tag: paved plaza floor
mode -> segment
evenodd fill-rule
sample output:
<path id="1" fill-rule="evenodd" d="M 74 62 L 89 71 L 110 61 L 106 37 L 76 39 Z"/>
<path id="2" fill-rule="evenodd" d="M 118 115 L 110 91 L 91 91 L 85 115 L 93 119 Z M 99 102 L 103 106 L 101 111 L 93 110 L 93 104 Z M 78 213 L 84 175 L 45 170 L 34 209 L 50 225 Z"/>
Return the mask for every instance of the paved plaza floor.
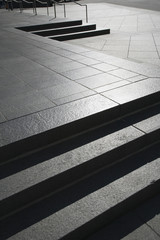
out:
<path id="1" fill-rule="evenodd" d="M 50 15 L 47 16 L 45 8 L 37 8 L 38 16 L 34 15 L 32 9 L 25 9 L 21 14 L 19 10 L 9 11 L 1 8 L 0 29 L 0 142 L 2 147 L 46 131 L 57 126 L 66 125 L 72 121 L 76 121 L 89 115 L 93 115 L 108 108 L 115 107 L 154 93 L 159 93 L 160 89 L 159 83 L 160 77 L 160 16 L 159 12 L 141 9 L 125 7 L 104 3 L 88 3 L 89 15 L 89 23 L 96 23 L 98 27 L 106 27 L 111 29 L 111 34 L 107 35 L 76 40 L 71 40 L 63 43 L 24 32 L 17 29 L 14 27 L 54 22 L 64 20 L 62 6 L 57 7 L 57 19 L 54 18 L 54 14 L 53 7 L 49 9 Z M 106 239 L 107 234 L 113 234 L 110 239 L 117 239 L 117 236 L 113 236 L 115 227 L 120 229 L 118 239 L 160 239 L 160 234 L 159 221 L 160 217 L 159 210 L 159 196 L 141 208 L 119 220 L 113 225 L 99 233 L 102 239 Z M 85 10 L 71 3 L 67 3 L 66 9 L 67 13 L 67 19 L 81 19 L 85 22 Z M 127 230 L 120 227 L 128 224 Z M 99 239 L 99 234 L 90 239 Z M 159 127 L 158 116 L 155 122 Z M 150 128 L 150 123 L 146 126 Z M 131 227 L 130 222 L 134 223 Z"/>
<path id="2" fill-rule="evenodd" d="M 111 34 L 109 35 L 100 36 L 96 37 L 72 40 L 68 41 L 69 43 L 78 45 L 108 54 L 122 58 L 128 59 L 132 61 L 142 62 L 146 62 L 160 66 L 160 12 L 143 9 L 139 9 L 135 8 L 116 5 L 104 3 L 87 3 L 88 7 L 89 23 L 96 23 L 98 27 L 111 28 Z M 71 19 L 79 18 L 84 20 L 85 24 L 85 8 L 77 6 L 73 3 L 68 3 L 66 6 L 67 17 Z M 57 17 L 63 17 L 63 10 L 62 6 L 57 6 Z M 39 14 L 46 14 L 46 9 L 38 9 Z M 50 14 L 53 15 L 53 9 L 50 9 Z M 27 10 L 26 12 L 31 12 L 31 10 Z"/>

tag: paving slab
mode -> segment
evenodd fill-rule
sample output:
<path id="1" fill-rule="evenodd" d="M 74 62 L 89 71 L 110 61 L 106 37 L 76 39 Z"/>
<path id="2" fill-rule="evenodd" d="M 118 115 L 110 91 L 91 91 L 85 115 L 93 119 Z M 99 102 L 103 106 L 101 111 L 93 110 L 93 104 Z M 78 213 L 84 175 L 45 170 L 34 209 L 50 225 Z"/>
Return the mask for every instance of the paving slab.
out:
<path id="1" fill-rule="evenodd" d="M 159 82 L 160 79 L 158 78 L 149 78 L 138 82 L 136 82 L 129 85 L 125 86 L 122 87 L 105 93 L 104 91 L 103 95 L 105 96 L 120 104 L 124 104 L 124 103 L 132 101 L 139 98 L 139 99 L 146 96 L 150 95 L 157 92 L 158 93 L 160 89 Z"/>
<path id="2" fill-rule="evenodd" d="M 110 75 L 111 74 L 105 73 L 100 73 L 102 74 L 98 74 L 94 76 L 92 76 L 78 80 L 76 82 L 81 84 L 87 87 L 92 89 L 102 86 L 117 82 L 121 81 L 122 79 L 118 77 Z"/>

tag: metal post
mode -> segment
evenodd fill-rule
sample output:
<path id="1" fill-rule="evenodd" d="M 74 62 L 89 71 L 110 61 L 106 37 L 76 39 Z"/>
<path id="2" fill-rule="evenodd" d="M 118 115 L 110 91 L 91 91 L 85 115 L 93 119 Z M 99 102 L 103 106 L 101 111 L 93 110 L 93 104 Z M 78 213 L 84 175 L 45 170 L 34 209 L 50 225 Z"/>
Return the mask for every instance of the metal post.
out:
<path id="1" fill-rule="evenodd" d="M 54 13 L 56 19 L 56 4 L 54 2 Z"/>
<path id="2" fill-rule="evenodd" d="M 66 8 L 64 3 L 64 17 L 66 17 Z"/>
<path id="3" fill-rule="evenodd" d="M 23 5 L 22 0 L 19 0 L 20 12 L 21 14 L 23 11 Z"/>
<path id="4" fill-rule="evenodd" d="M 34 0 L 34 9 L 35 15 L 37 15 L 36 2 L 36 0 Z"/>
<path id="5" fill-rule="evenodd" d="M 86 21 L 88 24 L 88 13 L 87 4 L 86 7 Z"/>
<path id="6" fill-rule="evenodd" d="M 47 14 L 49 17 L 49 11 L 48 0 L 47 1 Z"/>

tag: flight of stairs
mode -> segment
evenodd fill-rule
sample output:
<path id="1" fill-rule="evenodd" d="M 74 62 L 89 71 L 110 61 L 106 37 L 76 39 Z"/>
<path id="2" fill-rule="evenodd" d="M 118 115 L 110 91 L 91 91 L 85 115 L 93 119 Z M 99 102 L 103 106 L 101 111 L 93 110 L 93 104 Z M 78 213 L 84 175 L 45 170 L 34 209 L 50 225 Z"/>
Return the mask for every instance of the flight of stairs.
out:
<path id="1" fill-rule="evenodd" d="M 36 25 L 17 28 L 24 31 L 30 32 L 37 35 L 60 41 L 64 41 L 74 39 L 89 37 L 93 36 L 97 36 L 101 35 L 108 34 L 110 33 L 110 29 L 96 29 L 96 24 L 82 24 L 82 20 L 72 20 L 68 21 L 58 22 L 48 24 Z"/>
<path id="2" fill-rule="evenodd" d="M 75 106 L 71 103 L 43 111 L 39 114 L 34 114 L 2 124 L 0 129 L 3 138 L 3 129 L 5 129 L 6 138 L 0 149 L 1 160 L 0 175 L 1 200 L 0 205 L 1 219 L 0 223 L 1 231 L 0 239 L 5 239 L 9 237 L 13 239 L 85 239 L 126 212 L 159 193 L 160 185 L 160 126 L 159 122 L 160 116 L 160 90 L 157 79 L 150 79 L 132 83 L 126 95 L 130 96 L 136 92 L 136 88 L 142 90 L 140 95 L 130 100 L 126 100 L 119 105 L 111 103 L 105 104 L 99 95 L 98 100 L 94 95 L 83 100 L 78 100 Z M 125 91 L 126 86 L 119 88 L 119 99 Z M 97 99 L 100 106 L 94 108 Z M 116 92 L 109 92 L 110 96 Z M 39 119 L 40 114 L 44 121 Z M 22 126 L 23 130 L 17 126 Z"/>

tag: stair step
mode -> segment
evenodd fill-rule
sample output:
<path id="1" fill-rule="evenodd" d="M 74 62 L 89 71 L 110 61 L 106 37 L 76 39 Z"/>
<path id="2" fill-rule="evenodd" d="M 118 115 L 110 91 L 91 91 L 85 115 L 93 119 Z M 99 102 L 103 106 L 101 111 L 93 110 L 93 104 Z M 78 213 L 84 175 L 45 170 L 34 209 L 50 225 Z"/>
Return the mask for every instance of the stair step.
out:
<path id="1" fill-rule="evenodd" d="M 35 149 L 40 148 L 72 136 L 74 135 L 106 123 L 111 121 L 115 121 L 117 118 L 121 118 L 125 115 L 131 114 L 142 109 L 158 103 L 160 98 L 160 90 L 159 79 L 150 79 L 144 80 L 104 93 L 108 99 L 100 95 L 96 95 L 60 106 L 49 109 L 17 119 L 4 123 L 0 124 L 1 140 L 1 146 L 0 150 L 1 160 L 1 164 L 3 164 L 7 161 L 19 155 Z M 32 128 L 30 124 L 32 121 Z"/>
<path id="2" fill-rule="evenodd" d="M 4 216 L 26 205 L 55 191 L 60 188 L 72 183 L 77 180 L 95 172 L 99 169 L 104 168 L 111 164 L 115 164 L 117 161 L 121 161 L 128 156 L 134 154 L 142 149 L 154 144 L 159 141 L 160 127 L 159 120 L 160 114 L 155 115 L 144 120 L 140 120 L 131 126 L 126 123 L 126 121 L 119 121 L 95 130 L 93 135 L 92 132 L 85 135 L 83 139 L 87 138 L 91 135 L 100 137 L 95 140 L 90 139 L 89 142 L 71 150 L 65 151 L 67 152 L 57 154 L 52 146 L 48 154 L 48 149 L 35 155 L 34 155 L 19 159 L 20 165 L 26 166 L 29 162 L 36 163 L 36 165 L 23 170 L 5 178 L 0 181 L 1 197 L 1 202 L 0 206 L 1 216 Z M 3 177 L 3 172 L 7 172 L 7 169 L 11 169 L 11 166 L 6 166 L 6 171 L 3 167 L 1 171 Z M 149 129 L 150 122 L 154 123 L 154 129 L 152 129 L 152 125 Z M 59 146 L 60 149 L 64 149 L 65 143 Z M 105 132 L 105 137 L 101 134 Z M 145 126 L 147 126 L 147 130 L 145 131 Z M 58 149 L 56 145 L 54 149 Z M 19 166 L 16 162 L 17 167 Z"/>
<path id="3" fill-rule="evenodd" d="M 71 20 L 67 20 L 62 22 L 59 21 L 52 23 L 47 24 L 33 25 L 21 27 L 18 27 L 16 28 L 27 32 L 34 31 L 44 30 L 56 28 L 66 27 L 71 26 L 82 25 L 82 20 L 75 20 L 69 21 Z"/>
<path id="4" fill-rule="evenodd" d="M 54 29 L 35 32 L 31 32 L 33 33 L 40 36 L 50 36 L 64 34 L 69 33 L 73 33 L 83 31 L 95 30 L 96 29 L 96 25 L 94 24 L 88 24 L 86 25 L 79 26 L 60 28 Z"/>
<path id="5" fill-rule="evenodd" d="M 43 239 L 52 239 L 56 240 L 61 239 L 84 239 L 126 212 L 159 192 L 160 182 L 160 144 L 147 151 L 142 152 L 126 160 L 126 166 L 124 163 L 120 163 L 116 166 L 112 166 L 111 168 L 97 174 L 93 181 L 92 177 L 84 180 L 81 182 L 53 196 L 49 199 L 36 204 L 34 206 L 22 211 L 21 214 L 11 219 L 7 219 L 7 225 L 5 221 L 1 223 L 1 240 L 12 235 L 12 239 L 39 239 L 39 235 Z M 125 172 L 127 168 L 128 173 Z"/>
<path id="6" fill-rule="evenodd" d="M 59 41 L 63 41 L 75 39 L 88 37 L 97 36 L 105 34 L 110 34 L 110 29 L 96 29 L 98 30 L 87 31 L 75 33 L 69 34 L 65 34 L 53 37 L 50 37 L 50 39 L 58 40 Z"/>

